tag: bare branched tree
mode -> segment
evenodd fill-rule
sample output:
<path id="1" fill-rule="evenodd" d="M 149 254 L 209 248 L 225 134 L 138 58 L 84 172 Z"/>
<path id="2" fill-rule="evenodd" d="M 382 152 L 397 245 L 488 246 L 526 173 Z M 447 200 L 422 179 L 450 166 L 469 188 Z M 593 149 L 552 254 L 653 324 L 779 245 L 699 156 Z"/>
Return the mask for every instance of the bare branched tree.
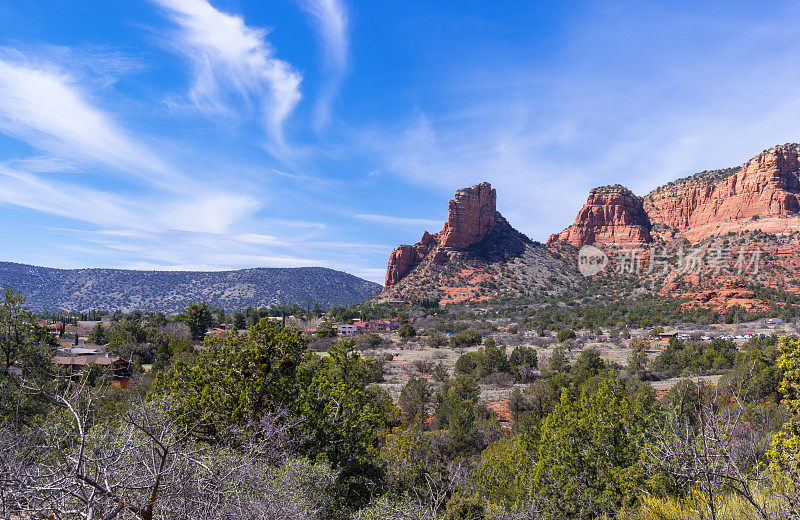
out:
<path id="1" fill-rule="evenodd" d="M 764 520 L 798 518 L 796 505 L 800 497 L 795 486 L 771 474 L 767 453 L 770 441 L 769 432 L 759 428 L 750 421 L 745 420 L 745 399 L 750 391 L 749 382 L 737 387 L 729 386 L 723 396 L 716 392 L 711 397 L 702 395 L 702 388 L 697 389 L 698 408 L 694 417 L 682 410 L 669 416 L 663 425 L 657 428 L 657 441 L 649 448 L 649 459 L 653 472 L 662 471 L 671 477 L 678 488 L 700 490 L 698 496 L 704 504 L 708 518 L 715 520 L 720 517 L 720 504 L 724 495 L 735 495 L 747 502 L 757 517 Z M 681 398 L 681 403 L 690 400 Z"/>
<path id="2" fill-rule="evenodd" d="M 222 445 L 213 446 L 196 442 L 192 425 L 176 412 L 177 406 L 168 399 L 135 402 L 128 411 L 118 417 L 98 419 L 96 409 L 104 388 L 88 388 L 82 383 L 70 386 L 61 394 L 48 396 L 59 407 L 39 428 L 24 433 L 8 428 L 0 428 L 0 518 L 115 519 L 202 519 L 305 520 L 316 516 L 315 502 L 290 484 L 276 479 L 270 470 L 285 459 L 285 444 L 292 421 L 284 411 L 266 417 L 249 432 L 248 441 L 234 448 Z"/>

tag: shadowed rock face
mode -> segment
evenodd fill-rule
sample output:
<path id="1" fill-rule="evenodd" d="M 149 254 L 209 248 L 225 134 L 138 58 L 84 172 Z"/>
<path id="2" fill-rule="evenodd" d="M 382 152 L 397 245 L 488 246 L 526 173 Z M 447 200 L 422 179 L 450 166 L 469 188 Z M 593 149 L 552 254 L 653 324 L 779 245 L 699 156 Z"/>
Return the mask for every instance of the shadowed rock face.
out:
<path id="1" fill-rule="evenodd" d="M 467 255 L 490 259 L 494 257 L 521 252 L 530 240 L 512 228 L 496 209 L 496 190 L 488 182 L 458 190 L 448 206 L 448 219 L 441 231 L 432 235 L 426 231 L 418 244 L 398 246 L 390 255 L 387 269 L 385 287 L 388 288 L 398 283 L 416 266 L 426 262 L 445 264 L 454 256 Z"/>
<path id="2" fill-rule="evenodd" d="M 800 144 L 786 144 L 773 147 L 751 159 L 740 168 L 707 172 L 682 179 L 656 189 L 643 198 L 636 197 L 626 188 L 615 186 L 592 190 L 586 204 L 578 213 L 575 223 L 560 233 L 551 236 L 547 243 L 562 241 L 578 246 L 595 243 L 626 247 L 642 245 L 653 241 L 652 225 L 659 224 L 661 230 L 668 229 L 668 239 L 680 234 L 691 242 L 698 242 L 711 236 L 759 229 L 769 233 L 780 233 L 800 229 Z"/>
<path id="3" fill-rule="evenodd" d="M 629 247 L 651 242 L 650 230 L 651 224 L 640 197 L 635 196 L 629 189 L 621 186 L 613 186 L 592 189 L 586 203 L 577 216 L 574 224 L 563 231 L 550 237 L 548 243 L 563 241 L 578 247 L 588 244 L 601 243 L 624 247 Z"/>

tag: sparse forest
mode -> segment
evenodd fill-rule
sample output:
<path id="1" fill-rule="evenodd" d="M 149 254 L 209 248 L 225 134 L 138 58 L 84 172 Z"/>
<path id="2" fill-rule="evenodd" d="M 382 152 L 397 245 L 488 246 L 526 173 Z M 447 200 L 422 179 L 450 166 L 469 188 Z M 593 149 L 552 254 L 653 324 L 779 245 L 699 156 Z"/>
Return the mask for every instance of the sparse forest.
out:
<path id="1" fill-rule="evenodd" d="M 463 351 L 453 373 L 432 363 L 418 369 L 423 376 L 409 378 L 396 400 L 380 386 L 383 360 L 360 352 L 359 339 L 332 339 L 322 354 L 308 348 L 313 337 L 264 315 L 306 311 L 299 309 L 251 310 L 232 317 L 201 304 L 171 318 L 160 315 L 123 316 L 112 324 L 94 327 L 90 333 L 138 362 L 127 390 L 108 385 L 108 373 L 98 367 L 76 375 L 57 370 L 49 362 L 54 343 L 51 332 L 38 326 L 19 293 L 7 291 L 0 312 L 0 422 L 0 518 L 87 518 L 420 519 L 772 519 L 795 518 L 800 514 L 800 404 L 800 338 L 756 337 L 740 349 L 722 339 L 702 344 L 675 340 L 650 363 L 634 352 L 626 366 L 605 361 L 595 349 L 582 350 L 572 363 L 565 354 L 577 332 L 562 328 L 561 343 L 545 358 L 529 346 L 508 347 L 492 339 L 490 322 L 450 323 L 404 333 L 402 341 L 436 342 L 442 328 L 455 332 L 438 346 Z M 479 383 L 503 377 L 520 384 L 507 399 L 511 420 L 502 425 L 495 413 L 479 400 Z M 643 377 L 644 373 L 669 375 L 711 372 L 725 373 L 715 388 L 685 380 L 660 398 Z M 206 337 L 201 349 L 192 348 L 193 329 L 215 325 L 223 318 L 244 326 Z M 421 312 L 420 307 L 383 309 L 387 313 L 406 316 Z"/>

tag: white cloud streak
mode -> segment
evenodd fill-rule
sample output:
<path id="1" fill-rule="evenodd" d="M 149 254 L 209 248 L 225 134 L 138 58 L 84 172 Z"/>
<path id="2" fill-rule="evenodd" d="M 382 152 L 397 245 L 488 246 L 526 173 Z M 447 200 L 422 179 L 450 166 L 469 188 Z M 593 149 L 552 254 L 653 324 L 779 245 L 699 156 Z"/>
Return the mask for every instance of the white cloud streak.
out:
<path id="1" fill-rule="evenodd" d="M 89 103 L 86 95 L 77 84 L 75 78 L 50 64 L 32 61 L 19 54 L 7 51 L 0 54 L 0 132 L 22 140 L 50 154 L 71 160 L 103 164 L 163 187 L 175 186 L 176 173 L 145 145 L 127 133 L 109 116 Z"/>
<path id="2" fill-rule="evenodd" d="M 188 97 L 201 112 L 214 116 L 233 116 L 236 112 L 236 106 L 244 103 L 246 110 L 253 105 L 263 114 L 263 124 L 278 145 L 284 144 L 284 123 L 301 99 L 300 87 L 302 76 L 286 61 L 276 58 L 273 48 L 266 40 L 267 29 L 246 26 L 244 18 L 217 10 L 206 0 L 152 0 L 167 12 L 171 20 L 180 28 L 175 37 L 167 40 L 167 45 L 192 61 L 194 78 Z"/>
<path id="3" fill-rule="evenodd" d="M 173 230 L 192 232 L 229 233 L 237 223 L 246 219 L 258 209 L 258 202 L 249 196 L 225 193 L 202 193 L 177 196 L 170 194 L 153 198 L 145 198 L 130 194 L 123 195 L 87 187 L 71 182 L 62 182 L 23 171 L 0 163 L 0 203 L 23 207 L 89 224 L 148 234 Z"/>
<path id="4" fill-rule="evenodd" d="M 349 22 L 347 9 L 341 0 L 298 0 L 300 5 L 308 15 L 319 34 L 326 68 L 329 77 L 326 85 L 322 87 L 315 114 L 315 125 L 320 128 L 326 125 L 330 119 L 331 105 L 336 95 L 347 68 L 349 51 Z"/>

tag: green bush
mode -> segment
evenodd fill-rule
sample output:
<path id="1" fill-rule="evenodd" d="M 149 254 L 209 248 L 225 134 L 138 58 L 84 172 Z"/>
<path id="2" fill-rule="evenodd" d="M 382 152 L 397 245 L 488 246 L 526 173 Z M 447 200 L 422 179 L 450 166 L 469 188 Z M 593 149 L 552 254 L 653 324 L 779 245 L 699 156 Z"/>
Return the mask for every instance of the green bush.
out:
<path id="1" fill-rule="evenodd" d="M 465 330 L 454 335 L 450 341 L 450 346 L 453 348 L 468 348 L 480 344 L 482 337 L 479 332 L 472 330 Z"/>
<path id="2" fill-rule="evenodd" d="M 416 331 L 414 327 L 410 324 L 403 324 L 398 331 L 398 335 L 401 337 L 416 337 Z"/>
<path id="3" fill-rule="evenodd" d="M 571 329 L 561 329 L 557 334 L 557 338 L 559 342 L 563 343 L 571 339 L 576 339 L 576 333 Z"/>

